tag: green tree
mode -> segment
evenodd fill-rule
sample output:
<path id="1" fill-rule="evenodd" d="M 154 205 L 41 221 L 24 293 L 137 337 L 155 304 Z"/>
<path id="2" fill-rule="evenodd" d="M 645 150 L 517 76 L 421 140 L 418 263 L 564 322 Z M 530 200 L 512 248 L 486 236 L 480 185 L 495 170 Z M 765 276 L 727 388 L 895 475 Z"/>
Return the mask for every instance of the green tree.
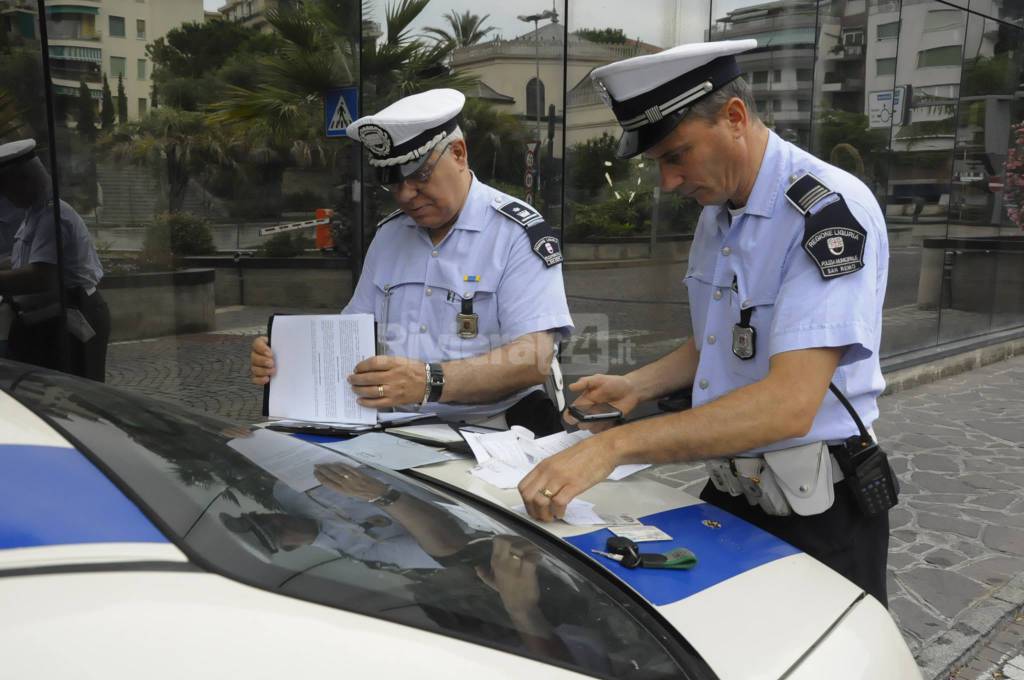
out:
<path id="1" fill-rule="evenodd" d="M 158 83 L 154 81 L 151 86 L 150 99 L 150 105 L 153 110 L 159 107 L 159 96 Z"/>
<path id="2" fill-rule="evenodd" d="M 445 14 L 444 18 L 448 25 L 446 28 L 428 27 L 424 29 L 425 33 L 440 43 L 446 44 L 452 49 L 473 45 L 484 39 L 490 33 L 497 29 L 493 26 L 483 26 L 490 15 L 479 16 L 467 10 L 462 15 L 452 10 Z"/>
<path id="3" fill-rule="evenodd" d="M 152 83 L 160 88 L 161 103 L 185 110 L 201 111 L 214 102 L 223 98 L 226 85 L 232 84 L 244 86 L 255 78 L 261 66 L 256 59 L 274 53 L 280 46 L 280 40 L 276 34 L 265 34 L 232 22 L 219 20 L 200 24 L 186 24 L 169 32 L 146 48 L 153 65 Z"/>
<path id="4" fill-rule="evenodd" d="M 616 158 L 617 139 L 608 133 L 604 133 L 599 137 L 595 137 L 573 145 L 568 149 L 567 174 L 570 178 L 570 188 L 578 200 L 594 197 L 607 185 L 606 173 L 616 183 L 630 178 L 630 160 Z"/>
<path id="5" fill-rule="evenodd" d="M 233 161 L 228 139 L 211 128 L 204 114 L 177 110 L 169 107 L 162 107 L 137 121 L 131 121 L 118 127 L 109 135 L 100 141 L 100 149 L 118 159 L 148 166 L 157 173 L 166 189 L 168 212 L 177 213 L 183 209 L 187 189 L 192 178 L 203 179 L 219 166 L 232 165 Z"/>
<path id="6" fill-rule="evenodd" d="M 607 28 L 599 29 L 585 28 L 575 31 L 576 35 L 583 39 L 591 42 L 607 44 L 624 44 L 629 40 L 621 28 Z"/>
<path id="7" fill-rule="evenodd" d="M 822 113 L 816 122 L 815 129 L 815 154 L 823 158 L 834 158 L 847 171 L 857 175 L 870 186 L 875 178 L 881 176 L 884 154 L 888 147 L 889 137 L 889 129 L 870 129 L 867 114 L 830 110 Z"/>
<path id="8" fill-rule="evenodd" d="M 13 96 L 4 90 L 0 89 L 0 143 L 10 137 L 15 136 L 20 129 L 21 123 L 18 108 Z"/>
<path id="9" fill-rule="evenodd" d="M 118 99 L 117 106 L 117 117 L 119 125 L 127 122 L 128 118 L 128 106 L 126 93 L 123 81 L 123 74 L 118 74 L 118 80 L 117 95 Z"/>
<path id="10" fill-rule="evenodd" d="M 115 109 L 107 77 L 104 73 L 101 97 L 101 109 L 100 113 L 101 129 L 105 131 L 113 130 L 115 118 Z"/>
<path id="11" fill-rule="evenodd" d="M 87 140 L 92 141 L 96 138 L 96 111 L 94 102 L 90 91 L 84 81 L 80 81 L 75 113 L 76 127 L 78 134 Z"/>
<path id="12" fill-rule="evenodd" d="M 27 132 L 37 139 L 45 139 L 48 134 L 45 101 L 41 94 L 43 87 L 43 76 L 38 43 L 29 43 L 28 47 L 11 47 L 8 53 L 0 52 L 0 88 L 8 93 L 17 106 L 18 119 L 27 127 Z"/>

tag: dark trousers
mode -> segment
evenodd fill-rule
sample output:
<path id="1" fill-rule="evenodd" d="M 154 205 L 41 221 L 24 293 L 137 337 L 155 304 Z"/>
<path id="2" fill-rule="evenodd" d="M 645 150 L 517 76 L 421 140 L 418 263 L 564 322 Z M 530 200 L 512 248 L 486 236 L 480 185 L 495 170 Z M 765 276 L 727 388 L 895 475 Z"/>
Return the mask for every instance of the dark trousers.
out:
<path id="1" fill-rule="evenodd" d="M 783 517 L 768 515 L 758 506 L 751 506 L 743 495 L 735 497 L 716 489 L 709 480 L 700 495 L 701 499 L 745 520 L 785 541 L 825 564 L 844 576 L 887 606 L 886 564 L 888 551 L 889 521 L 887 512 L 867 518 L 861 514 L 850 491 L 844 481 L 835 484 L 835 501 L 829 509 L 817 515 L 809 516 L 791 515 Z"/>
<path id="2" fill-rule="evenodd" d="M 531 392 L 518 402 L 510 407 L 506 412 L 506 421 L 509 427 L 517 424 L 530 430 L 538 437 L 546 436 L 564 430 L 561 420 L 561 416 L 554 404 L 544 391 L 536 390 Z"/>
<path id="3" fill-rule="evenodd" d="M 109 309 L 99 290 L 88 296 L 82 291 L 68 291 L 67 301 L 69 309 L 78 309 L 93 328 L 95 335 L 88 341 L 83 343 L 69 334 L 61 338 L 62 323 L 59 317 L 29 325 L 24 324 L 20 318 L 15 320 L 11 328 L 9 339 L 9 358 L 50 369 L 60 370 L 101 382 L 105 381 L 105 363 L 111 328 Z M 62 355 L 63 351 L 67 353 L 66 362 Z"/>

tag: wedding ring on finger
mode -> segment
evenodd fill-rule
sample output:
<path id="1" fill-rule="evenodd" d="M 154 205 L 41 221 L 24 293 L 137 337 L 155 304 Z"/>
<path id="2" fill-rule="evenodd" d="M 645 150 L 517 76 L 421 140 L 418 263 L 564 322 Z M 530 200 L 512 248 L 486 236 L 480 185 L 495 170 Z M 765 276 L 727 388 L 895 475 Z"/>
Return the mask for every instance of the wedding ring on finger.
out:
<path id="1" fill-rule="evenodd" d="M 556 495 L 556 492 L 550 490 L 550 489 L 545 488 L 540 491 L 540 492 L 543 496 L 549 499 Z"/>
<path id="2" fill-rule="evenodd" d="M 378 398 L 384 398 L 385 394 L 385 392 L 384 385 L 381 384 L 377 386 Z"/>

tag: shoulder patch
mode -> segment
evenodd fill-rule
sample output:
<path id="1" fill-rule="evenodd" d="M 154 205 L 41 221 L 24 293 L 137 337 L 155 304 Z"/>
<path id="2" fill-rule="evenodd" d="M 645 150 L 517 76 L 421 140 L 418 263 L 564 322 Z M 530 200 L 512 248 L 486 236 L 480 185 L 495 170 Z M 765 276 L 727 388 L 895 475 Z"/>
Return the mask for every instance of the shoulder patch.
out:
<path id="1" fill-rule="evenodd" d="M 803 248 L 815 263 L 822 277 L 827 280 L 856 272 L 864 267 L 864 255 L 867 233 L 850 211 L 843 197 L 838 195 L 836 200 L 826 205 L 813 215 L 805 215 L 805 229 L 803 241 Z"/>
<path id="2" fill-rule="evenodd" d="M 552 228 L 547 224 L 537 210 L 520 200 L 504 196 L 498 196 L 491 202 L 491 207 L 506 217 L 524 228 L 536 255 L 541 258 L 546 267 L 550 267 L 563 262 L 563 257 L 560 251 L 560 241 Z"/>
<path id="3" fill-rule="evenodd" d="M 377 228 L 381 227 L 386 223 L 404 214 L 401 209 L 397 209 L 385 217 L 377 223 Z"/>

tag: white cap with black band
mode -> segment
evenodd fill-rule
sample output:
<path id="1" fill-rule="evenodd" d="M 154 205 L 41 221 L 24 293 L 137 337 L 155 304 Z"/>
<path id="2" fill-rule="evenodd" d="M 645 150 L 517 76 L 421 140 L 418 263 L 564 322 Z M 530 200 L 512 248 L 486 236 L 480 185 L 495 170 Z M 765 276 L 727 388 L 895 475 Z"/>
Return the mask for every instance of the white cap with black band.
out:
<path id="1" fill-rule="evenodd" d="M 375 168 L 378 180 L 383 184 L 394 184 L 413 174 L 425 161 L 433 149 L 446 140 L 457 127 L 457 118 L 465 103 L 465 96 L 456 90 L 444 88 L 426 91 L 403 98 L 374 114 L 357 119 L 347 127 L 346 132 L 349 137 L 362 143 L 370 155 L 369 164 Z"/>
<path id="2" fill-rule="evenodd" d="M 757 41 L 752 39 L 682 45 L 654 54 L 628 59 L 597 68 L 590 74 L 595 86 L 604 100 L 612 109 L 623 131 L 616 153 L 619 158 L 633 157 L 651 148 L 668 135 L 684 117 L 691 106 L 741 75 L 734 55 L 757 47 Z"/>

